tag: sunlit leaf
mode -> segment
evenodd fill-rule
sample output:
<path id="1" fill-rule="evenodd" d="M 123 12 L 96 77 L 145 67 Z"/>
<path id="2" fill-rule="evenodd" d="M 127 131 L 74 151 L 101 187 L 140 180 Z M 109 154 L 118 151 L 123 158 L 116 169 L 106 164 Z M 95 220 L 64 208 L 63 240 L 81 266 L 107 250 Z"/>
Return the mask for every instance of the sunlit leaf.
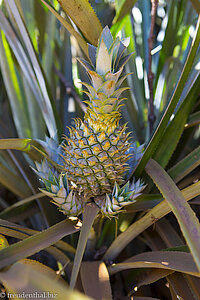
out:
<path id="1" fill-rule="evenodd" d="M 58 1 L 65 12 L 73 21 L 77 26 L 83 34 L 86 39 L 87 40 L 92 44 L 96 46 L 97 46 L 98 39 L 101 33 L 102 29 L 102 28 L 101 24 L 94 11 L 88 0 L 70 0 L 72 1 L 64 0 L 58 0 Z"/>
<path id="2" fill-rule="evenodd" d="M 81 279 L 85 294 L 95 299 L 112 299 L 112 295 L 108 271 L 104 263 L 102 262 L 96 261 L 98 262 L 83 262 L 80 269 Z"/>
<path id="3" fill-rule="evenodd" d="M 5 287 L 8 292 L 14 294 L 30 294 L 32 299 L 37 297 L 48 298 L 66 299 L 73 300 L 87 300 L 92 299 L 71 290 L 70 290 L 67 285 L 53 270 L 46 266 L 36 261 L 25 259 L 14 264 L 9 268 L 0 272 L 0 281 Z"/>

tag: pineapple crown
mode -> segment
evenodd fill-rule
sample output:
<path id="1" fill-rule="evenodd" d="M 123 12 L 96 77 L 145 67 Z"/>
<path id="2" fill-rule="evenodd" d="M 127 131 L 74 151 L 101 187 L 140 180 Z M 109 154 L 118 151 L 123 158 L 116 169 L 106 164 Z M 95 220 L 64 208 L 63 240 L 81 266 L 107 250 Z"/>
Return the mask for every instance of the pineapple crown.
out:
<path id="1" fill-rule="evenodd" d="M 123 75 L 123 70 L 126 63 L 130 58 L 132 54 L 125 55 L 125 51 L 129 44 L 129 40 L 128 38 L 121 40 L 118 37 L 114 40 L 107 25 L 103 30 L 99 39 L 97 48 L 92 45 L 88 44 L 88 50 L 90 59 L 90 63 L 79 57 L 78 60 L 86 70 L 91 80 L 92 85 L 86 83 L 82 83 L 89 91 L 84 91 L 89 97 L 90 101 L 85 101 L 88 105 L 88 114 L 86 114 L 86 120 L 92 112 L 93 119 L 98 119 L 98 114 L 104 115 L 105 119 L 112 118 L 113 113 L 115 116 L 115 120 L 120 118 L 119 110 L 121 101 L 125 99 L 120 98 L 121 93 L 127 89 L 127 87 L 123 88 L 120 88 L 121 84 L 129 74 Z"/>

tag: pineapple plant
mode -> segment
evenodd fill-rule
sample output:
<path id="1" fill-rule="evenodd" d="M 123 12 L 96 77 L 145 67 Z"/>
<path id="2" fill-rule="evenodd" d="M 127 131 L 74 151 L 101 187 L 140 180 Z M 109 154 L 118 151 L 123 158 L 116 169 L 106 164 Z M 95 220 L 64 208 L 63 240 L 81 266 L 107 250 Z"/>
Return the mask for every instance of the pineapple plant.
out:
<path id="1" fill-rule="evenodd" d="M 129 136 L 131 134 L 126 132 L 126 124 L 120 124 L 121 115 L 120 108 L 124 99 L 120 96 L 127 88 L 120 85 L 129 74 L 124 74 L 124 66 L 131 56 L 131 54 L 126 55 L 125 51 L 129 43 L 128 39 L 120 40 L 118 37 L 114 40 L 107 25 L 103 30 L 99 39 L 97 48 L 88 44 L 89 49 L 90 63 L 79 57 L 78 60 L 86 70 L 91 80 L 91 85 L 86 83 L 82 83 L 88 90 L 83 92 L 88 96 L 89 100 L 85 101 L 87 105 L 87 110 L 83 120 L 79 119 L 75 119 L 75 127 L 68 128 L 70 135 L 65 137 L 65 141 L 57 149 L 61 149 L 60 153 L 56 157 L 56 148 L 54 140 L 54 150 L 49 151 L 50 139 L 43 145 L 50 158 L 54 160 L 57 166 L 58 171 L 50 164 L 46 160 L 41 164 L 36 163 L 38 176 L 42 177 L 46 188 L 41 190 L 47 195 L 53 198 L 53 202 L 59 207 L 62 212 L 68 215 L 79 215 L 84 208 L 85 203 L 92 201 L 99 207 L 104 215 L 110 216 L 114 215 L 123 207 L 133 202 L 136 196 L 138 196 L 144 187 L 140 180 L 131 184 L 129 192 L 127 190 L 129 183 L 125 185 L 125 176 L 129 169 L 128 163 L 132 156 L 137 155 L 138 160 L 141 156 L 142 147 L 132 147 Z M 54 158 L 59 156 L 60 163 L 56 162 Z"/>
<path id="2" fill-rule="evenodd" d="M 1 35 L 0 44 L 1 94 L 0 184 L 12 191 L 11 197 L 0 190 L 1 220 L 1 234 L 6 235 L 9 246 L 0 250 L 0 282 L 8 293 L 9 288 L 21 294 L 21 279 L 26 273 L 27 291 L 37 290 L 55 292 L 61 300 L 68 297 L 68 284 L 95 299 L 121 299 L 133 297 L 150 297 L 154 299 L 192 299 L 199 296 L 200 261 L 199 257 L 200 241 L 198 200 L 200 193 L 199 170 L 200 155 L 199 140 L 199 53 L 200 27 L 199 8 L 195 1 L 185 0 L 165 1 L 133 1 L 132 5 L 127 5 L 129 1 L 35 0 L 7 0 L 0 3 Z M 56 271 L 62 281 L 60 286 L 46 269 L 20 260 L 37 253 L 37 259 Z M 29 166 L 35 166 L 37 175 L 41 178 L 43 193 L 38 193 L 38 182 Z M 82 80 L 88 99 L 83 97 L 76 80 Z M 127 100 L 123 100 L 124 78 L 131 91 L 126 91 Z M 22 232 L 24 240 L 13 243 L 12 236 L 19 240 Z M 139 178 L 143 178 L 148 187 L 143 193 L 144 185 Z M 27 154 L 11 153 L 13 149 L 22 151 Z M 117 38 L 118 33 L 121 37 L 130 37 L 130 41 Z M 133 55 L 126 55 L 126 47 Z M 134 76 L 125 75 L 133 70 Z M 86 80 L 84 76 L 89 76 L 91 83 Z M 60 26 L 55 17 L 65 26 Z M 75 59 L 78 53 L 79 58 L 79 64 Z M 82 299 L 80 294 L 74 297 Z M 191 199 L 191 206 L 186 204 Z M 63 131 L 65 135 L 61 144 Z"/>

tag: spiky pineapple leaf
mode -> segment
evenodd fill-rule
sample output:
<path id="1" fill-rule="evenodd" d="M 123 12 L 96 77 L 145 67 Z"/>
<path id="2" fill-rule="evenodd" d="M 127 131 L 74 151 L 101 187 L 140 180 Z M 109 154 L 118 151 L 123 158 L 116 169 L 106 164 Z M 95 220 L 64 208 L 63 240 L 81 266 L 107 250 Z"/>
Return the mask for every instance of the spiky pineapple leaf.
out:
<path id="1" fill-rule="evenodd" d="M 200 247 L 200 224 L 194 212 L 185 199 L 178 188 L 170 177 L 158 163 L 151 159 L 150 160 L 146 168 L 147 173 L 149 174 L 165 198 L 176 217 L 180 226 L 181 230 L 190 249 L 195 262 L 199 271 L 200 271 L 200 255 L 199 251 Z"/>
<path id="2" fill-rule="evenodd" d="M 109 274 L 112 275 L 120 271 L 135 268 L 154 268 L 172 270 L 192 275 L 200 277 L 200 273 L 197 268 L 190 253 L 181 252 L 177 251 L 154 251 L 150 252 L 147 252 L 139 254 L 128 259 L 121 263 L 115 264 L 108 267 Z M 184 265 L 183 263 L 184 260 Z"/>
<path id="3" fill-rule="evenodd" d="M 99 48 L 97 50 L 96 65 L 96 69 L 98 74 L 103 75 L 107 74 L 106 73 L 111 71 L 111 61 L 109 53 L 103 38 L 102 37 L 101 43 L 100 41 Z"/>
<path id="4" fill-rule="evenodd" d="M 80 30 L 88 41 L 89 42 L 95 46 L 97 46 L 98 40 L 99 37 L 102 30 L 102 27 L 100 22 L 93 9 L 88 0 L 70 0 L 72 1 L 64 0 L 58 0 L 58 1 L 65 12 L 70 17 Z"/>
<path id="5" fill-rule="evenodd" d="M 38 233 L 39 233 L 39 231 L 28 228 L 25 227 L 8 221 L 6 220 L 0 219 L 0 233 L 1 233 L 8 236 L 14 237 L 21 240 L 22 239 L 23 240 Z M 56 247 L 64 252 L 68 252 L 72 254 L 74 254 L 76 249 L 66 242 L 59 240 L 54 245 L 47 248 L 46 247 L 47 251 L 52 247 Z"/>
<path id="6" fill-rule="evenodd" d="M 131 225 L 130 224 L 129 228 L 119 235 L 113 242 L 106 252 L 104 256 L 104 259 L 114 259 L 129 243 L 130 242 L 142 232 L 157 221 L 159 219 L 168 214 L 171 210 L 169 206 L 166 201 L 167 200 L 164 200 L 152 209 L 143 217 Z M 188 201 L 197 196 L 200 195 L 200 182 L 198 182 L 186 188 L 181 191 L 186 200 Z"/>
<path id="7" fill-rule="evenodd" d="M 25 258 L 39 251 L 48 247 L 61 239 L 65 236 L 71 234 L 80 230 L 80 225 L 75 221 L 73 222 L 69 220 L 64 220 L 54 225 L 49 228 L 30 237 L 22 241 L 16 243 L 0 251 L 0 268 L 7 266 L 14 263 L 20 259 Z"/>

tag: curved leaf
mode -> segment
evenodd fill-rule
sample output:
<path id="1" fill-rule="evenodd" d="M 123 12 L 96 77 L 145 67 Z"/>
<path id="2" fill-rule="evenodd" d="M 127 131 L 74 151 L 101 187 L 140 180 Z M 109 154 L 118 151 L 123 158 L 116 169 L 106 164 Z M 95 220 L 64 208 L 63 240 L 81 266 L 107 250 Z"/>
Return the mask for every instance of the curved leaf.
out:
<path id="1" fill-rule="evenodd" d="M 0 272 L 0 281 L 5 287 L 8 293 L 17 294 L 29 294 L 28 298 L 33 299 L 38 298 L 45 299 L 57 299 L 80 300 L 89 300 L 91 299 L 77 292 L 70 290 L 64 281 L 53 270 L 46 266 L 36 261 L 28 259 L 24 259 L 14 264 L 9 268 Z"/>
<path id="2" fill-rule="evenodd" d="M 131 241 L 146 229 L 153 224 L 159 219 L 163 217 L 168 214 L 171 210 L 166 200 L 164 200 L 152 209 L 143 217 L 131 225 L 130 224 L 129 228 L 118 236 L 111 245 L 106 252 L 103 258 L 105 260 L 109 260 L 109 259 L 113 260 Z M 183 195 L 186 199 L 187 201 L 199 195 L 200 195 L 200 182 L 198 182 L 181 191 Z"/>
<path id="3" fill-rule="evenodd" d="M 170 177 L 162 167 L 158 163 L 151 159 L 146 167 L 146 171 L 153 180 L 158 188 L 164 196 L 170 207 L 177 219 L 183 234 L 192 254 L 200 272 L 200 224 L 194 212 L 184 197 L 181 192 Z"/>
<path id="4" fill-rule="evenodd" d="M 175 183 L 178 182 L 191 172 L 200 165 L 200 146 L 194 150 L 183 159 L 174 166 L 168 171 L 168 173 Z"/>
<path id="5" fill-rule="evenodd" d="M 65 236 L 71 234 L 80 230 L 80 227 L 77 222 L 73 222 L 68 220 L 65 220 L 53 226 L 22 241 L 16 243 L 12 245 L 7 248 L 0 251 L 0 268 L 7 266 L 21 259 L 29 256 L 43 249 L 48 247 L 58 241 Z"/>
<path id="6" fill-rule="evenodd" d="M 4 220 L 1 220 L 0 218 L 0 233 L 2 233 L 9 236 L 14 237 L 18 239 L 25 239 L 38 233 L 39 233 L 39 231 L 23 227 L 23 226 Z M 76 249 L 69 244 L 61 240 L 60 240 L 55 243 L 55 245 L 56 247 L 65 252 L 68 252 L 74 254 Z"/>
<path id="7" fill-rule="evenodd" d="M 181 272 L 195 276 L 200 277 L 200 273 L 197 268 L 194 262 L 191 254 L 183 252 L 169 251 L 155 251 L 151 252 L 145 252 L 130 258 L 121 263 L 114 264 L 108 267 L 109 274 L 112 275 L 120 271 L 126 270 L 134 268 L 155 268 L 171 270 Z M 184 260 L 184 265 L 183 263 Z"/>
<path id="8" fill-rule="evenodd" d="M 97 300 L 106 299 L 112 299 L 112 295 L 108 271 L 106 265 L 102 262 L 99 261 L 95 262 L 83 262 L 80 269 L 81 279 L 85 294 Z"/>
<path id="9" fill-rule="evenodd" d="M 35 148 L 41 148 L 41 146 L 36 140 L 30 139 L 14 138 L 10 138 L 12 139 L 0 139 L 0 150 L 17 150 L 25 152 L 34 160 L 41 160 L 41 156 L 38 151 L 35 150 Z"/>

